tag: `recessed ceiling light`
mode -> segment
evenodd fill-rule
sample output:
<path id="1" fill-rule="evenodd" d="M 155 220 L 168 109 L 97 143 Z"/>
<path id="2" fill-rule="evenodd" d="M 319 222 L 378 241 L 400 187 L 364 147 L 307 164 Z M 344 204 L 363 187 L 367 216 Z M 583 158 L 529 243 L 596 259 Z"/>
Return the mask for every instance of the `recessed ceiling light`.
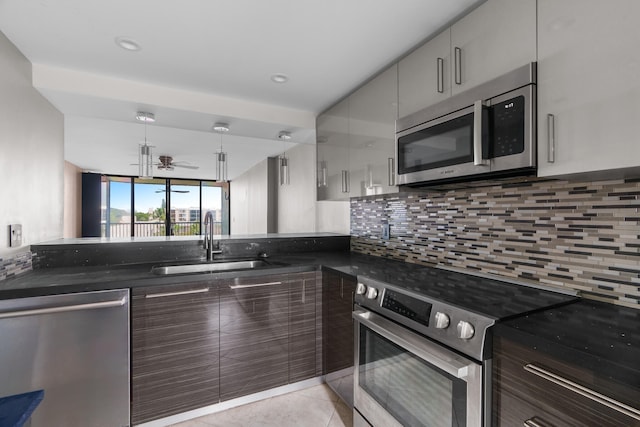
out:
<path id="1" fill-rule="evenodd" d="M 115 39 L 115 43 L 120 47 L 126 50 L 131 51 L 139 51 L 141 48 L 139 44 L 135 41 L 129 38 L 125 37 L 118 37 Z"/>
<path id="2" fill-rule="evenodd" d="M 226 123 L 218 122 L 214 124 L 213 129 L 214 131 L 222 133 L 224 132 L 228 132 L 230 130 L 229 125 L 228 123 Z"/>
<path id="3" fill-rule="evenodd" d="M 276 83 L 285 83 L 290 79 L 285 74 L 277 73 L 278 74 L 274 74 L 271 76 L 271 80 Z"/>
<path id="4" fill-rule="evenodd" d="M 155 118 L 154 114 L 146 112 L 137 112 L 136 115 L 136 120 L 141 121 L 139 122 L 151 123 L 155 122 Z"/>
<path id="5" fill-rule="evenodd" d="M 292 139 L 291 133 L 286 131 L 281 131 L 278 135 L 278 137 L 280 140 L 287 141 Z"/>

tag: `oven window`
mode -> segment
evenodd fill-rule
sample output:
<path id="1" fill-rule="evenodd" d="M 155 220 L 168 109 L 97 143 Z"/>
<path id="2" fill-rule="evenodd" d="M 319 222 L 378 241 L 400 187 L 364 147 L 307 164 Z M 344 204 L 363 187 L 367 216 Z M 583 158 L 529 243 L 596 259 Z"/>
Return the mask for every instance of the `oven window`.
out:
<path id="1" fill-rule="evenodd" d="M 384 338 L 364 325 L 360 325 L 360 337 L 359 386 L 381 405 L 387 412 L 403 425 L 410 426 L 449 427 L 466 425 L 466 383 L 450 375 Z"/>
<path id="2" fill-rule="evenodd" d="M 443 123 L 411 133 L 398 139 L 398 168 L 400 174 L 426 170 L 473 161 L 473 112 Z"/>

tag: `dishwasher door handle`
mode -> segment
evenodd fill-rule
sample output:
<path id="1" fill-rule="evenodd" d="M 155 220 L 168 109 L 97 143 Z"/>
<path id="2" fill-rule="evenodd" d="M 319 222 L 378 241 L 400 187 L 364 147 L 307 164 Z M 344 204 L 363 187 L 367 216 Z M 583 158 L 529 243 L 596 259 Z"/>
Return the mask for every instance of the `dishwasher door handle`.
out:
<path id="1" fill-rule="evenodd" d="M 9 311 L 0 313 L 0 319 L 19 317 L 48 314 L 68 312 L 84 310 L 88 310 L 124 306 L 128 298 L 124 297 L 117 300 L 80 304 L 63 305 L 59 306 L 43 308 L 37 308 L 22 310 Z"/>

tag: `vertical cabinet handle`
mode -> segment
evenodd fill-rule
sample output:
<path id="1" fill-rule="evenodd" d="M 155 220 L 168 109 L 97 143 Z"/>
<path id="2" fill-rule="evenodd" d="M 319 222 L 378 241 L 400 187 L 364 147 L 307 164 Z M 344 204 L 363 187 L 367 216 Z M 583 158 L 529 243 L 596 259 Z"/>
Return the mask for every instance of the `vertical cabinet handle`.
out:
<path id="1" fill-rule="evenodd" d="M 389 157 L 391 158 L 388 158 L 388 185 L 391 186 L 395 186 L 395 160 L 393 157 Z"/>
<path id="2" fill-rule="evenodd" d="M 462 59 L 461 55 L 462 51 L 461 48 L 457 47 L 454 48 L 455 82 L 458 86 L 462 84 L 462 63 L 461 65 Z"/>
<path id="3" fill-rule="evenodd" d="M 349 180 L 349 171 L 347 170 L 342 170 L 342 192 L 345 193 L 349 193 L 350 189 L 349 188 L 350 185 Z"/>
<path id="4" fill-rule="evenodd" d="M 437 59 L 437 90 L 440 94 L 444 92 L 444 59 L 439 57 Z"/>
<path id="5" fill-rule="evenodd" d="M 482 144 L 482 123 L 483 105 L 483 101 L 479 100 L 474 103 L 473 133 L 473 145 L 474 165 L 480 166 L 481 165 L 488 165 L 487 161 L 483 159 Z"/>
<path id="6" fill-rule="evenodd" d="M 555 116 L 552 114 L 547 114 L 547 132 L 548 140 L 547 163 L 555 163 Z"/>

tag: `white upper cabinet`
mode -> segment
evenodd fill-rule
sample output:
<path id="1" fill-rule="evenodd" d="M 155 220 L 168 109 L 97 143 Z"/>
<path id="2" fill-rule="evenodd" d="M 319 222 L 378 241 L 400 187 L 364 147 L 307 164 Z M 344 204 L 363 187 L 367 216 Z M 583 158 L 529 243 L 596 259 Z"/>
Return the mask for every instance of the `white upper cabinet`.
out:
<path id="1" fill-rule="evenodd" d="M 536 0 L 489 0 L 451 26 L 452 87 L 452 96 L 506 73 L 528 63 L 536 61 Z"/>
<path id="2" fill-rule="evenodd" d="M 316 121 L 317 143 L 317 200 L 346 200 L 350 197 L 348 185 L 349 151 L 349 102 L 347 98 L 337 104 L 319 116 Z"/>
<path id="3" fill-rule="evenodd" d="M 538 0 L 538 35 L 539 39 L 538 84 L 538 176 L 552 176 L 627 168 L 640 166 L 640 144 L 638 140 L 640 133 L 640 1 L 636 0 Z"/>
<path id="4" fill-rule="evenodd" d="M 388 193 L 396 192 L 394 167 L 395 149 L 395 124 L 398 114 L 397 65 L 394 64 L 349 96 L 349 118 L 350 152 L 349 156 L 350 192 L 351 197 Z"/>
<path id="5" fill-rule="evenodd" d="M 456 23 L 399 61 L 399 116 L 404 117 L 447 98 L 497 77 L 536 60 L 536 0 L 488 0 Z"/>
<path id="6" fill-rule="evenodd" d="M 451 47 L 450 30 L 447 29 L 398 62 L 399 117 L 404 117 L 447 98 L 451 95 Z"/>

